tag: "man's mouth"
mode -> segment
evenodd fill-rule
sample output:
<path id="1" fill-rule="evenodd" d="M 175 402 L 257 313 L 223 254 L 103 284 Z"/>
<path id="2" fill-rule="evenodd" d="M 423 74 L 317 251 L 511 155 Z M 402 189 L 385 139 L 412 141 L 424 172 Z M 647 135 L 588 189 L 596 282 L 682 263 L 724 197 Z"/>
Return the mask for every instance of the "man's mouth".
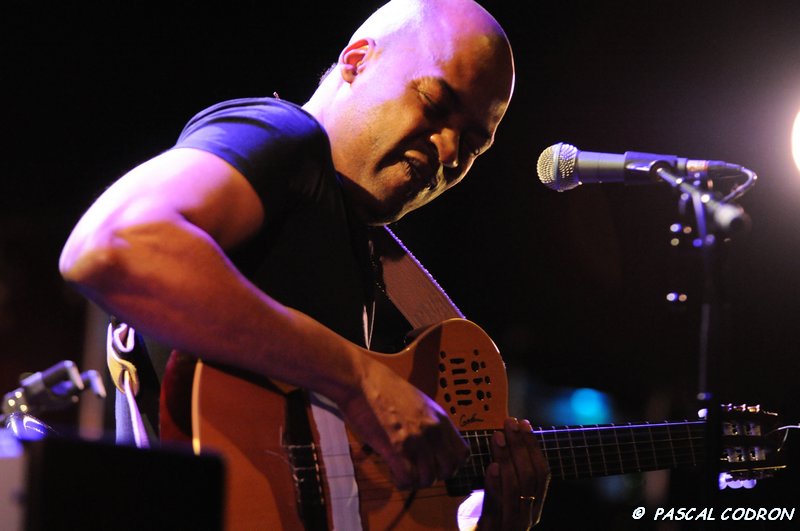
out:
<path id="1" fill-rule="evenodd" d="M 435 188 L 437 181 L 436 172 L 427 164 L 417 159 L 409 157 L 404 157 L 404 163 L 407 169 L 407 173 L 413 182 L 420 187 L 417 192 L 423 189 L 431 189 Z"/>

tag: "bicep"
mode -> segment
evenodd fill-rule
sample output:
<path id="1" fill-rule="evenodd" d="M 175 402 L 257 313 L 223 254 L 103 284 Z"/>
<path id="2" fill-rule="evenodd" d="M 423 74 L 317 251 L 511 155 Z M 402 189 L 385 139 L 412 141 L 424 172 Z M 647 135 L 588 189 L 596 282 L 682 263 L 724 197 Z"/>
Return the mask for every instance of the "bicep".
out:
<path id="1" fill-rule="evenodd" d="M 245 177 L 236 168 L 212 153 L 190 148 L 180 148 L 165 152 L 135 168 L 116 182 L 98 198 L 79 223 L 73 235 L 79 237 L 81 233 L 100 236 L 133 226 L 160 222 L 187 221 L 208 234 L 223 248 L 231 248 L 254 234 L 260 227 L 264 218 L 263 206 L 257 194 Z"/>

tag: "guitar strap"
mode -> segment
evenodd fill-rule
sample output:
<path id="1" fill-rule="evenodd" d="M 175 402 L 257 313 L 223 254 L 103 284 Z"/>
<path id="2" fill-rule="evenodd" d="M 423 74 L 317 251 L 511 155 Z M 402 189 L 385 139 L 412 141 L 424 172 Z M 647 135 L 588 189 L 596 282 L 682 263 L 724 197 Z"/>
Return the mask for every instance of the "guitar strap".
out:
<path id="1" fill-rule="evenodd" d="M 371 235 L 375 251 L 380 260 L 383 282 L 387 296 L 414 328 L 426 327 L 451 318 L 464 318 L 463 314 L 430 274 L 387 226 L 373 228 Z"/>
<path id="2" fill-rule="evenodd" d="M 116 387 L 115 398 L 115 417 L 116 443 L 121 444 L 132 444 L 140 448 L 150 448 L 150 443 L 148 430 L 143 420 L 136 397 L 140 390 L 140 374 L 137 367 L 146 355 L 136 351 L 144 348 L 141 338 L 137 337 L 136 330 L 112 317 L 107 327 L 106 344 L 106 359 L 110 374 Z"/>

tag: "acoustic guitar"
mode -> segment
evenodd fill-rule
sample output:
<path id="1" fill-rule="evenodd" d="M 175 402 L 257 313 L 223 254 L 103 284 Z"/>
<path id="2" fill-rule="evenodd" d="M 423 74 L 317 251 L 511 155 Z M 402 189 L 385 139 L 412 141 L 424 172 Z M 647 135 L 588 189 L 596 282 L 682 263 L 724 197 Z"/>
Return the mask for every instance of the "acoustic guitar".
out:
<path id="1" fill-rule="evenodd" d="M 195 372 L 192 402 L 193 444 L 196 452 L 221 452 L 227 464 L 226 530 L 383 529 L 414 530 L 457 529 L 456 510 L 472 490 L 482 488 L 485 469 L 491 463 L 490 436 L 507 418 L 507 382 L 504 363 L 493 341 L 480 327 L 463 319 L 452 319 L 424 330 L 402 353 L 374 356 L 434 399 L 446 411 L 471 448 L 470 457 L 452 479 L 413 491 L 399 491 L 392 483 L 389 470 L 378 455 L 346 430 L 331 404 L 320 397 L 309 398 L 303 391 L 272 381 L 199 363 Z M 555 479 L 585 478 L 704 464 L 706 456 L 705 420 L 690 421 L 544 428 L 534 430 Z M 757 407 L 725 406 L 722 411 L 720 469 L 732 479 L 759 478 L 781 468 L 780 437 L 774 431 L 778 417 Z"/>

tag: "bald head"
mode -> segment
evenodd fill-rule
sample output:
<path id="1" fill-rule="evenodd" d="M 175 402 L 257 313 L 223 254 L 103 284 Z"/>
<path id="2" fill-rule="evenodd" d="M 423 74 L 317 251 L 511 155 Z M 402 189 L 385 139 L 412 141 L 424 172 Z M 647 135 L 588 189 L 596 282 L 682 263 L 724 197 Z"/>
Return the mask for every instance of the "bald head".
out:
<path id="1" fill-rule="evenodd" d="M 444 59 L 452 57 L 459 50 L 459 44 L 469 39 L 483 39 L 485 51 L 492 54 L 491 58 L 504 64 L 513 77 L 513 59 L 509 42 L 503 29 L 491 14 L 473 0 L 392 0 L 377 10 L 354 32 L 349 41 L 350 45 L 362 39 L 373 39 L 382 50 L 413 48 L 419 52 L 433 53 Z"/>
<path id="2" fill-rule="evenodd" d="M 351 42 L 368 35 L 377 36 L 389 36 L 396 33 L 413 32 L 418 32 L 431 24 L 455 22 L 465 28 L 470 27 L 481 28 L 487 32 L 494 32 L 500 35 L 505 35 L 502 29 L 495 19 L 482 7 L 472 0 L 392 0 L 376 11 L 354 32 Z"/>
<path id="3" fill-rule="evenodd" d="M 514 85 L 514 68 L 511 49 L 504 31 L 490 14 L 472 0 L 392 0 L 374 13 L 356 30 L 340 55 L 337 67 L 324 80 L 306 107 L 325 127 L 330 138 L 335 168 L 344 176 L 345 187 L 363 220 L 378 223 L 392 221 L 428 202 L 461 180 L 477 157 L 493 143 L 495 131 L 507 108 Z"/>

